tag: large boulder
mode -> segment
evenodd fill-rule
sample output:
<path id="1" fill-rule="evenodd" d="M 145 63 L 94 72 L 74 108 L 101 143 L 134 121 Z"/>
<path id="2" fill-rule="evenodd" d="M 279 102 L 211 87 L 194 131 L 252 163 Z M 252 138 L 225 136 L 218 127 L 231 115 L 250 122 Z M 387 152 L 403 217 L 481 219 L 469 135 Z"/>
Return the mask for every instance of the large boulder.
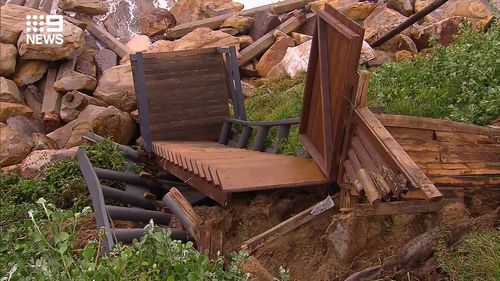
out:
<path id="1" fill-rule="evenodd" d="M 425 17 L 425 20 L 429 22 L 438 22 L 447 18 L 456 16 L 461 17 L 465 17 L 478 27 L 483 27 L 491 19 L 492 15 L 491 11 L 488 8 L 483 1 L 479 0 L 450 0 L 435 10 Z M 421 10 L 428 5 L 434 1 L 431 0 L 416 0 L 415 5 L 415 13 Z"/>
<path id="2" fill-rule="evenodd" d="M 224 14 L 240 11 L 244 8 L 243 4 L 229 0 L 177 0 L 170 10 L 170 11 L 174 16 L 178 24 L 194 21 L 219 15 Z"/>
<path id="3" fill-rule="evenodd" d="M 7 102 L 1 102 L 0 105 L 0 122 L 4 122 L 11 117 L 18 116 L 32 117 L 33 113 L 33 110 L 25 105 L 24 104 Z"/>
<path id="4" fill-rule="evenodd" d="M 151 41 L 149 37 L 145 35 L 139 35 L 131 38 L 126 44 L 126 45 L 130 50 L 132 54 L 136 53 L 137 52 L 142 52 L 148 49 L 148 48 L 151 44 Z"/>
<path id="5" fill-rule="evenodd" d="M 137 108 L 136 101 L 135 87 L 134 86 L 131 65 L 129 64 L 124 64 L 122 65 L 116 66 L 104 71 L 102 76 L 99 81 L 98 85 L 94 92 L 94 97 L 103 101 L 110 105 L 112 105 L 123 111 L 130 112 Z"/>
<path id="6" fill-rule="evenodd" d="M 242 16 L 236 15 L 230 17 L 225 20 L 221 26 L 221 28 L 232 28 L 236 29 L 239 33 L 248 33 L 251 28 L 254 22 L 254 18 L 246 16 Z"/>
<path id="7" fill-rule="evenodd" d="M 0 7 L 0 41 L 3 43 L 16 44 L 20 35 L 26 27 L 26 16 L 32 16 L 47 15 L 45 12 L 27 7 L 18 5 L 10 4 L 6 4 Z"/>
<path id="8" fill-rule="evenodd" d="M 15 117 L 11 117 L 6 120 L 6 125 L 13 129 L 19 134 L 23 134 L 29 136 L 30 136 L 34 133 L 43 133 L 44 131 L 43 125 L 42 125 L 41 121 L 36 119 L 30 118 L 23 116 L 13 116 Z"/>
<path id="9" fill-rule="evenodd" d="M 236 37 L 230 35 L 226 33 L 219 31 L 214 31 L 207 27 L 202 27 L 196 29 L 179 39 L 175 41 L 175 46 L 173 50 L 183 50 L 204 48 L 215 47 L 220 47 L 235 46 L 238 51 L 239 49 L 239 44 L 240 40 Z"/>
<path id="10" fill-rule="evenodd" d="M 70 91 L 64 95 L 61 102 L 60 117 L 64 122 L 68 123 L 78 118 L 80 112 L 84 110 L 87 105 L 107 106 L 108 105 L 104 102 L 91 96 L 85 94 L 77 91 Z"/>
<path id="11" fill-rule="evenodd" d="M 10 77 L 15 71 L 16 64 L 17 50 L 16 46 L 12 44 L 8 44 L 0 43 L 0 76 Z"/>
<path id="12" fill-rule="evenodd" d="M 158 40 L 149 46 L 147 51 L 145 52 L 168 52 L 172 51 L 175 47 L 175 41 L 163 40 Z"/>
<path id="13" fill-rule="evenodd" d="M 76 154 L 78 147 L 67 149 L 58 149 L 60 150 L 53 149 L 37 150 L 33 151 L 22 161 L 20 171 L 21 169 L 21 175 L 32 178 L 37 177 L 39 173 L 41 168 L 45 165 L 53 161 L 61 159 L 68 159 L 72 157 Z"/>
<path id="14" fill-rule="evenodd" d="M 104 14 L 108 12 L 108 9 L 102 0 L 59 0 L 57 5 L 61 10 L 69 11 L 94 15 Z"/>
<path id="15" fill-rule="evenodd" d="M 48 137 L 43 133 L 34 133 L 32 134 L 33 146 L 33 150 L 37 150 L 54 149 L 58 149 L 57 143 L 55 141 Z"/>
<path id="16" fill-rule="evenodd" d="M 283 70 L 287 75 L 291 77 L 295 77 L 299 73 L 307 70 L 312 43 L 312 39 L 302 44 L 295 47 L 288 48 L 286 53 L 283 59 L 280 64 Z"/>
<path id="17" fill-rule="evenodd" d="M 276 40 L 274 44 L 263 54 L 257 65 L 257 71 L 261 77 L 266 77 L 269 72 L 275 66 L 282 60 L 286 53 L 288 48 L 295 46 L 294 41 L 291 37 L 284 35 L 286 36 L 279 36 Z"/>
<path id="18" fill-rule="evenodd" d="M 6 78 L 2 77 L 0 77 L 0 102 L 25 103 L 24 102 L 20 94 L 18 87 L 15 82 Z"/>
<path id="19" fill-rule="evenodd" d="M 257 12 L 254 16 L 255 22 L 258 23 L 253 25 L 250 31 L 250 35 L 255 42 L 257 40 L 267 33 L 275 28 L 280 25 L 281 21 L 279 19 L 277 15 L 268 10 L 266 10 Z"/>
<path id="20" fill-rule="evenodd" d="M 91 92 L 96 88 L 97 82 L 95 78 L 91 76 L 87 75 L 74 71 L 70 71 L 69 73 L 57 80 L 54 84 L 54 89 L 58 92 L 66 92 L 74 90 L 77 90 Z"/>
<path id="21" fill-rule="evenodd" d="M 356 21 L 360 21 L 366 19 L 374 10 L 376 6 L 376 1 L 369 1 L 347 0 L 322 0 L 318 1 L 314 1 L 307 4 L 306 7 L 313 12 L 316 12 L 325 8 L 325 5 L 329 5 L 338 10 L 344 13 L 352 19 Z"/>
<path id="22" fill-rule="evenodd" d="M 20 58 L 25 59 L 36 59 L 50 61 L 54 61 L 66 59 L 76 58 L 82 53 L 84 44 L 85 43 L 83 30 L 75 25 L 67 21 L 64 21 L 63 26 L 63 44 L 52 43 L 54 44 L 28 44 L 27 40 L 26 31 L 22 32 L 17 43 Z M 49 34 L 45 31 L 40 33 L 43 34 Z"/>
<path id="23" fill-rule="evenodd" d="M 0 122 L 0 167 L 3 167 L 20 163 L 30 152 L 32 148 L 32 142 L 31 137 L 21 134 L 17 133 L 14 129 L 9 128 L 6 124 Z"/>
<path id="24" fill-rule="evenodd" d="M 135 133 L 136 126 L 129 113 L 121 111 L 113 106 L 103 107 L 92 105 L 88 105 L 80 114 L 77 119 L 59 128 L 47 135 L 49 137 L 56 141 L 59 147 L 64 147 L 68 148 L 78 145 L 82 142 L 82 134 L 88 131 L 92 131 L 100 135 L 107 136 L 118 143 L 127 144 L 131 141 Z"/>
<path id="25" fill-rule="evenodd" d="M 101 49 L 95 54 L 94 59 L 95 63 L 97 67 L 97 77 L 99 78 L 101 77 L 103 72 L 108 69 L 117 65 L 118 59 L 118 57 L 116 53 L 111 50 L 107 49 Z"/>
<path id="26" fill-rule="evenodd" d="M 408 17 L 412 15 L 414 10 L 414 8 L 411 0 L 388 0 L 387 2 L 389 7 L 394 9 L 399 12 L 403 15 Z"/>
<path id="27" fill-rule="evenodd" d="M 17 65 L 16 72 L 13 78 L 14 82 L 20 87 L 32 84 L 40 80 L 44 75 L 47 71 L 48 67 L 48 62 L 41 60 L 21 60 L 19 64 Z"/>
<path id="28" fill-rule="evenodd" d="M 425 23 L 424 25 L 420 26 L 412 31 L 412 37 L 418 49 L 422 49 L 430 47 L 429 39 L 432 38 L 437 42 L 445 46 L 449 45 L 454 40 L 460 29 L 459 26 L 462 21 L 463 21 L 464 17 L 451 17 L 439 21 L 434 23 Z"/>
<path id="29" fill-rule="evenodd" d="M 394 10 L 388 8 L 384 6 L 379 6 L 364 20 L 364 24 L 365 32 L 364 39 L 370 44 L 374 42 L 394 28 L 401 23 L 407 19 L 406 17 Z"/>
<path id="30" fill-rule="evenodd" d="M 176 25 L 176 21 L 174 17 L 168 10 L 159 8 L 155 8 L 152 12 L 146 15 L 141 16 L 139 20 L 139 25 L 141 34 L 144 34 L 148 36 L 152 36 L 163 32 L 167 29 L 172 27 Z"/>

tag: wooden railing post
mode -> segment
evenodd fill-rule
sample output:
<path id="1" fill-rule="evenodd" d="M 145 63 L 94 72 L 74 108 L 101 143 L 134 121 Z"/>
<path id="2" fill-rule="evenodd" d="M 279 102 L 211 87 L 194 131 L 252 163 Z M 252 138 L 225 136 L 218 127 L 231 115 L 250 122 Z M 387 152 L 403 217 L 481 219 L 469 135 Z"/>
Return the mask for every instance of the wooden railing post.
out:
<path id="1" fill-rule="evenodd" d="M 253 128 L 249 126 L 244 126 L 241 133 L 238 143 L 238 148 L 246 148 L 248 144 L 249 139 L 250 139 Z"/>
<path id="2" fill-rule="evenodd" d="M 257 132 L 257 134 L 255 138 L 255 142 L 254 145 L 253 150 L 257 151 L 261 151 L 261 152 L 265 150 L 265 145 L 267 138 L 268 133 L 269 131 L 269 127 L 267 126 L 260 126 Z"/>
<path id="3" fill-rule="evenodd" d="M 228 143 L 230 136 L 231 131 L 232 123 L 226 120 L 227 121 L 224 121 L 223 125 L 219 138 L 219 143 L 225 145 Z"/>

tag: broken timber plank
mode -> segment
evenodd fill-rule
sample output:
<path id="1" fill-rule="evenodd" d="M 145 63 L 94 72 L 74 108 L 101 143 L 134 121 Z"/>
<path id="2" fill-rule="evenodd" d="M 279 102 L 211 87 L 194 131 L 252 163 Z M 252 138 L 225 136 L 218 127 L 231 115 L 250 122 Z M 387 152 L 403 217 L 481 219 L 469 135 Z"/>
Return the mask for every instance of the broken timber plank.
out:
<path id="1" fill-rule="evenodd" d="M 94 23 L 93 20 L 87 17 L 82 16 L 77 19 L 88 25 L 87 26 L 87 30 L 105 45 L 117 54 L 121 58 L 128 56 L 131 52 L 129 48 L 109 33 L 103 28 Z"/>
<path id="2" fill-rule="evenodd" d="M 359 217 L 374 216 L 380 216 L 393 215 L 406 214 L 423 213 L 436 212 L 440 210 L 444 205 L 454 203 L 463 203 L 463 200 L 460 198 L 452 198 L 448 199 L 443 199 L 439 201 L 416 200 L 408 201 L 385 202 L 372 206 L 369 204 L 355 204 L 353 209 L 354 215 Z"/>
<path id="3" fill-rule="evenodd" d="M 41 113 L 42 117 L 42 121 L 46 130 L 51 131 L 57 128 L 60 123 L 60 119 L 59 114 L 61 105 L 62 97 L 59 93 L 55 91 L 53 86 L 56 79 L 57 71 L 57 67 L 53 66 L 48 69 L 46 76 L 42 106 Z"/>
<path id="4" fill-rule="evenodd" d="M 275 42 L 274 32 L 277 30 L 281 31 L 286 34 L 296 30 L 306 21 L 306 17 L 302 14 L 298 14 L 297 16 L 292 17 L 274 29 L 269 32 L 253 43 L 245 48 L 240 53 L 241 57 L 238 61 L 240 67 L 241 66 L 247 63 L 257 56 L 262 53 L 268 48 Z"/>
<path id="5" fill-rule="evenodd" d="M 331 197 L 328 196 L 326 199 L 316 204 L 297 214 L 275 226 L 260 234 L 244 242 L 241 247 L 242 250 L 245 250 L 251 253 L 265 244 L 270 242 L 276 238 L 287 233 L 308 222 L 321 213 L 329 209 L 334 206 L 328 201 L 331 201 Z"/>
<path id="6" fill-rule="evenodd" d="M 268 10 L 276 14 L 280 14 L 291 11 L 295 9 L 299 9 L 304 7 L 308 3 L 312 0 L 286 0 L 278 3 L 266 5 L 246 10 L 239 12 L 221 15 L 209 18 L 191 22 L 181 24 L 167 30 L 166 31 L 165 35 L 167 39 L 176 39 L 180 38 L 190 32 L 200 27 L 208 27 L 214 29 L 219 28 L 222 23 L 228 18 L 235 15 L 248 16 L 252 16 L 259 11 Z"/>

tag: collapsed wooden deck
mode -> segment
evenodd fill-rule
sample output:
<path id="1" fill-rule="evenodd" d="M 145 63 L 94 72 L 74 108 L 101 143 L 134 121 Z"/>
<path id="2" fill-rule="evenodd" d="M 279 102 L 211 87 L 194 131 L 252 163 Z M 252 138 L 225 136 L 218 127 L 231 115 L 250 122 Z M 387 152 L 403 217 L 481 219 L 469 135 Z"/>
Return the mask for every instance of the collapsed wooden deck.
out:
<path id="1" fill-rule="evenodd" d="M 313 160 L 303 158 L 273 154 L 230 147 L 208 141 L 191 142 L 185 141 L 153 141 L 153 148 L 155 155 L 161 158 L 160 164 L 164 169 L 212 198 L 221 204 L 225 205 L 231 193 L 284 188 L 308 186 L 327 183 L 329 181 Z"/>

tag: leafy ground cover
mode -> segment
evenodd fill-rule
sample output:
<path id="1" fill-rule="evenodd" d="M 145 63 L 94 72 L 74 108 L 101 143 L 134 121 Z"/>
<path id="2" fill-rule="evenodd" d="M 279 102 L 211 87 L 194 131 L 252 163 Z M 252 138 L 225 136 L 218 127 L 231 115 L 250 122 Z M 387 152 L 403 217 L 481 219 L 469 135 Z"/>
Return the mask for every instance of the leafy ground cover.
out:
<path id="1" fill-rule="evenodd" d="M 237 265 L 244 258 L 243 254 L 234 256 L 236 261 L 225 267 L 222 256 L 216 261 L 209 261 L 208 256 L 195 250 L 192 243 L 183 244 L 178 241 L 172 241 L 167 230 L 148 225 L 146 235 L 131 245 L 117 245 L 109 255 L 101 256 L 99 252 L 103 232 L 82 243 L 77 230 L 84 221 L 92 221 L 90 206 L 85 185 L 75 158 L 57 161 L 43 168 L 38 179 L 28 179 L 13 175 L 0 177 L 0 280 L 180 280 L 246 280 L 247 276 Z M 91 162 L 97 167 L 121 171 L 141 169 L 126 161 L 123 153 L 110 142 L 103 142 L 96 145 L 84 146 Z"/>

